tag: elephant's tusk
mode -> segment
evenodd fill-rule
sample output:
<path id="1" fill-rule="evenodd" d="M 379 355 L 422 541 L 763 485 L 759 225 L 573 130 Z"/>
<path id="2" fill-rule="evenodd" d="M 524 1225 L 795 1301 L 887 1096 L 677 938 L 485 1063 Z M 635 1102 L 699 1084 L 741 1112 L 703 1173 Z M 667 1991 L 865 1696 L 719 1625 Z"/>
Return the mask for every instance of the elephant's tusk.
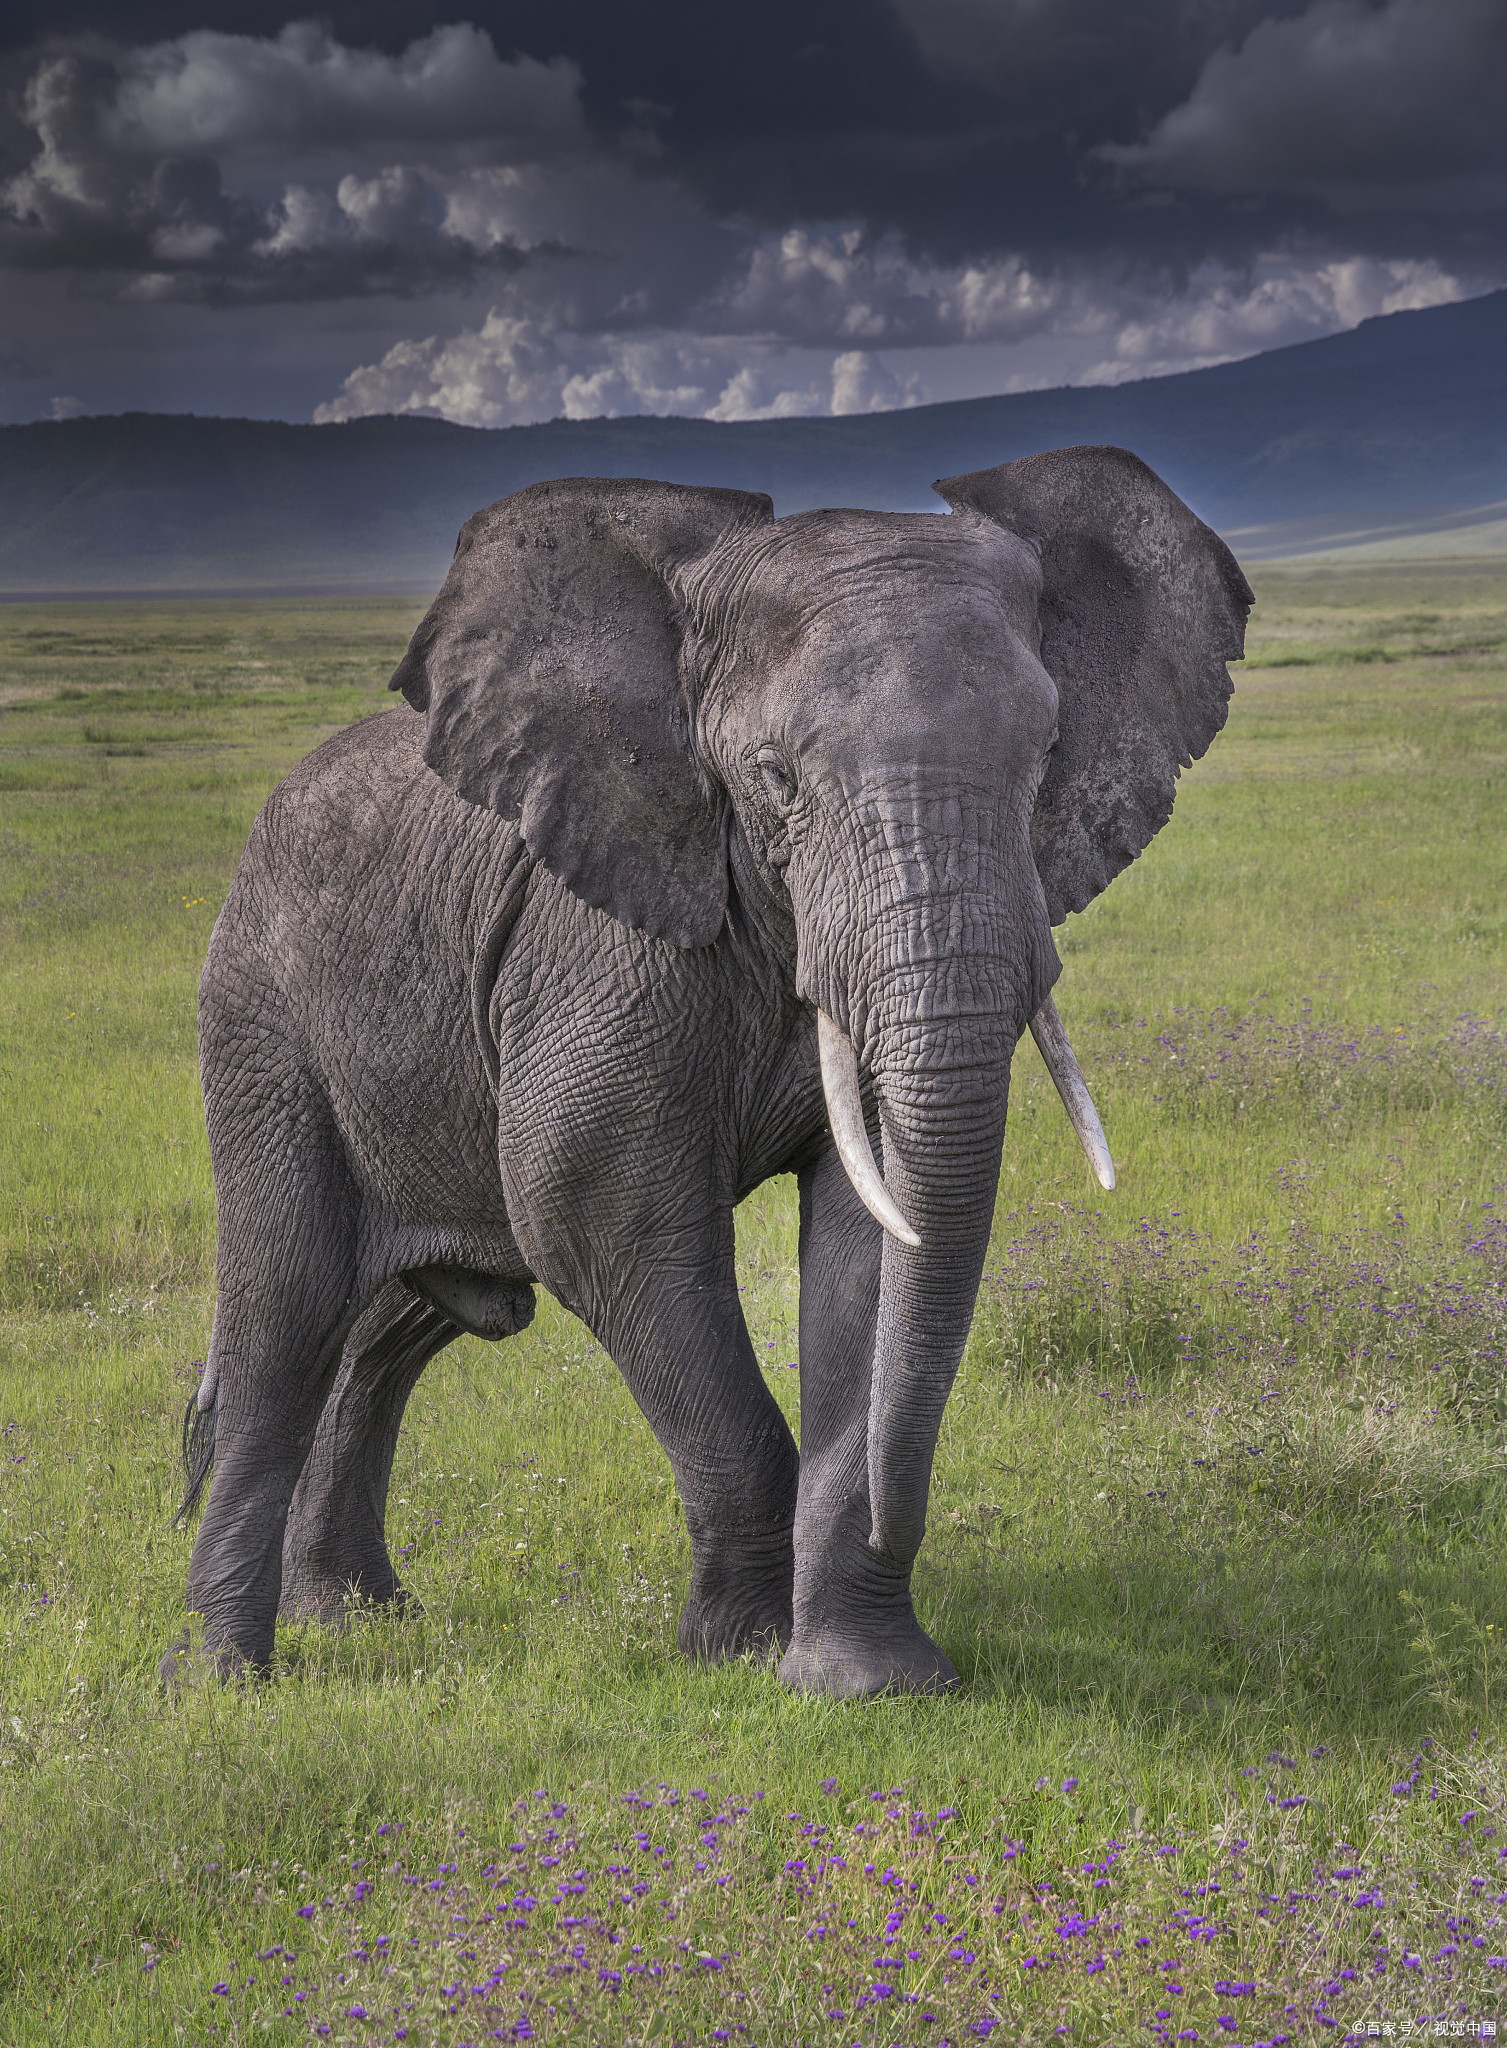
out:
<path id="1" fill-rule="evenodd" d="M 1031 1022 L 1031 1031 L 1044 1062 L 1054 1082 L 1087 1157 L 1102 1187 L 1111 1191 L 1116 1185 L 1115 1168 L 1099 1118 L 1053 1000 L 1048 996 Z"/>
<path id="2" fill-rule="evenodd" d="M 856 1053 L 847 1035 L 822 1011 L 818 1010 L 817 1023 L 821 1076 L 831 1132 L 842 1163 L 858 1196 L 875 1220 L 900 1241 L 915 1248 L 921 1241 L 893 1200 L 875 1164 L 861 1104 Z"/>

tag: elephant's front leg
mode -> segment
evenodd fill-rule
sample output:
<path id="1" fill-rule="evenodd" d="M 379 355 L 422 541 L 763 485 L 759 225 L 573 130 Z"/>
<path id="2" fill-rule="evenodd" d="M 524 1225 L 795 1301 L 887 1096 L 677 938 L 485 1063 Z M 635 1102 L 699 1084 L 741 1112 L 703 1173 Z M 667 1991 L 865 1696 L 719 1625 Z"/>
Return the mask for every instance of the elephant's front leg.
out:
<path id="1" fill-rule="evenodd" d="M 892 1690 L 938 1690 L 957 1682 L 952 1662 L 918 1625 L 911 1600 L 910 1575 L 871 1547 L 868 1445 L 871 1382 L 879 1301 L 883 1232 L 861 1205 L 830 1143 L 801 1175 L 800 1259 L 801 1469 L 796 1527 L 793 1641 L 779 1668 L 782 1680 L 794 1689 L 858 1698 Z"/>
<path id="2" fill-rule="evenodd" d="M 691 1585 L 677 1635 L 686 1656 L 715 1662 L 749 1651 L 767 1654 L 785 1649 L 791 1631 L 794 1523 L 799 1460 L 793 1437 L 760 1372 L 739 1304 L 734 1268 L 732 1214 L 725 1212 L 715 1220 L 675 1235 L 634 1232 L 629 1242 L 598 1243 L 582 1268 L 572 1258 L 572 1271 L 539 1272 L 586 1320 L 614 1360 L 671 1464 L 685 1510 L 692 1551 Z M 610 1275 L 611 1295 L 594 1299 L 585 1274 Z"/>

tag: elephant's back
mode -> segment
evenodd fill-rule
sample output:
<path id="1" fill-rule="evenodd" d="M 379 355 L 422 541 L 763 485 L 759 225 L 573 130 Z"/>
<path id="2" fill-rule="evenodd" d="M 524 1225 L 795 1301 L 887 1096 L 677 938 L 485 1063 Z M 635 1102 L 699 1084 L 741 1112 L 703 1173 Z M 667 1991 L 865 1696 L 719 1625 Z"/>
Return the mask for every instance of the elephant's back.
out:
<path id="1" fill-rule="evenodd" d="M 245 853 L 252 860 L 263 850 L 297 854 L 300 862 L 362 868 L 388 852 L 391 842 L 415 826 L 472 809 L 461 804 L 423 761 L 424 720 L 402 703 L 341 729 L 307 755 L 271 793 L 258 816 Z"/>
<path id="2" fill-rule="evenodd" d="M 282 1028 L 292 1035 L 369 1037 L 373 1012 L 460 1005 L 468 1019 L 470 972 L 502 881 L 521 855 L 517 826 L 456 798 L 422 761 L 423 720 L 404 705 L 347 728 L 316 749 L 273 791 L 255 822 L 211 943 L 202 990 L 208 998 L 218 989 L 238 1008 L 254 996 L 275 997 Z"/>
<path id="3" fill-rule="evenodd" d="M 517 826 L 457 798 L 423 761 L 424 722 L 402 704 L 347 727 L 311 752 L 269 796 L 251 831 L 226 910 L 269 942 L 275 929 L 282 941 L 274 950 L 301 955 L 300 934 L 316 938 L 322 956 L 339 930 L 372 939 L 391 927 L 440 926 L 464 943 L 469 924 L 466 907 L 494 869 L 511 865 L 519 850 Z M 317 977 L 315 959 L 297 959 L 293 971 L 300 986 Z"/>

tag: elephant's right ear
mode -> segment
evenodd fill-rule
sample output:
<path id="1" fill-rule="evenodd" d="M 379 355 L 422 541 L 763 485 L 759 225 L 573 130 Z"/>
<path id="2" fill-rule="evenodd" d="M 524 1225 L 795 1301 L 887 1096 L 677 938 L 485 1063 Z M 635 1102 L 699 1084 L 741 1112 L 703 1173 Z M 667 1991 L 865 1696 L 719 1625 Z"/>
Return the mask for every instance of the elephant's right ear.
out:
<path id="1" fill-rule="evenodd" d="M 683 945 L 709 944 L 721 928 L 727 899 L 727 800 L 701 773 L 694 757 L 682 654 L 686 629 L 670 579 L 733 531 L 773 519 L 765 495 L 635 480 L 571 479 L 529 487 L 475 515 L 462 530 L 447 580 L 390 683 L 427 719 L 424 759 L 462 798 L 517 820 L 530 851 L 584 900 L 627 925 Z"/>
<path id="2" fill-rule="evenodd" d="M 1225 721 L 1231 686 L 1225 663 L 1242 655 L 1252 591 L 1229 549 L 1139 458 L 1120 448 L 1088 446 L 1055 450 L 940 482 L 933 487 L 954 508 L 970 507 L 1036 547 L 1041 561 L 1041 659 L 1059 691 L 1059 731 L 1033 815 L 1032 844 L 1052 923 L 1082 908 L 1140 853 L 1170 816 L 1178 772 L 1202 755 Z"/>

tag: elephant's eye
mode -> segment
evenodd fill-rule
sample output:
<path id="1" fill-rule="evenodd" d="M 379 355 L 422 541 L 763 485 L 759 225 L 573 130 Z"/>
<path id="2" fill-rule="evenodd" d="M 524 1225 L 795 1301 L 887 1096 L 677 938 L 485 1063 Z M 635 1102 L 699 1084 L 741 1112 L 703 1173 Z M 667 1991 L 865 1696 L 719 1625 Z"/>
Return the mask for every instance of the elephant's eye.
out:
<path id="1" fill-rule="evenodd" d="M 793 769 L 783 755 L 773 747 L 766 746 L 759 750 L 756 759 L 768 793 L 780 809 L 787 809 L 794 803 L 797 793 L 797 782 Z"/>

